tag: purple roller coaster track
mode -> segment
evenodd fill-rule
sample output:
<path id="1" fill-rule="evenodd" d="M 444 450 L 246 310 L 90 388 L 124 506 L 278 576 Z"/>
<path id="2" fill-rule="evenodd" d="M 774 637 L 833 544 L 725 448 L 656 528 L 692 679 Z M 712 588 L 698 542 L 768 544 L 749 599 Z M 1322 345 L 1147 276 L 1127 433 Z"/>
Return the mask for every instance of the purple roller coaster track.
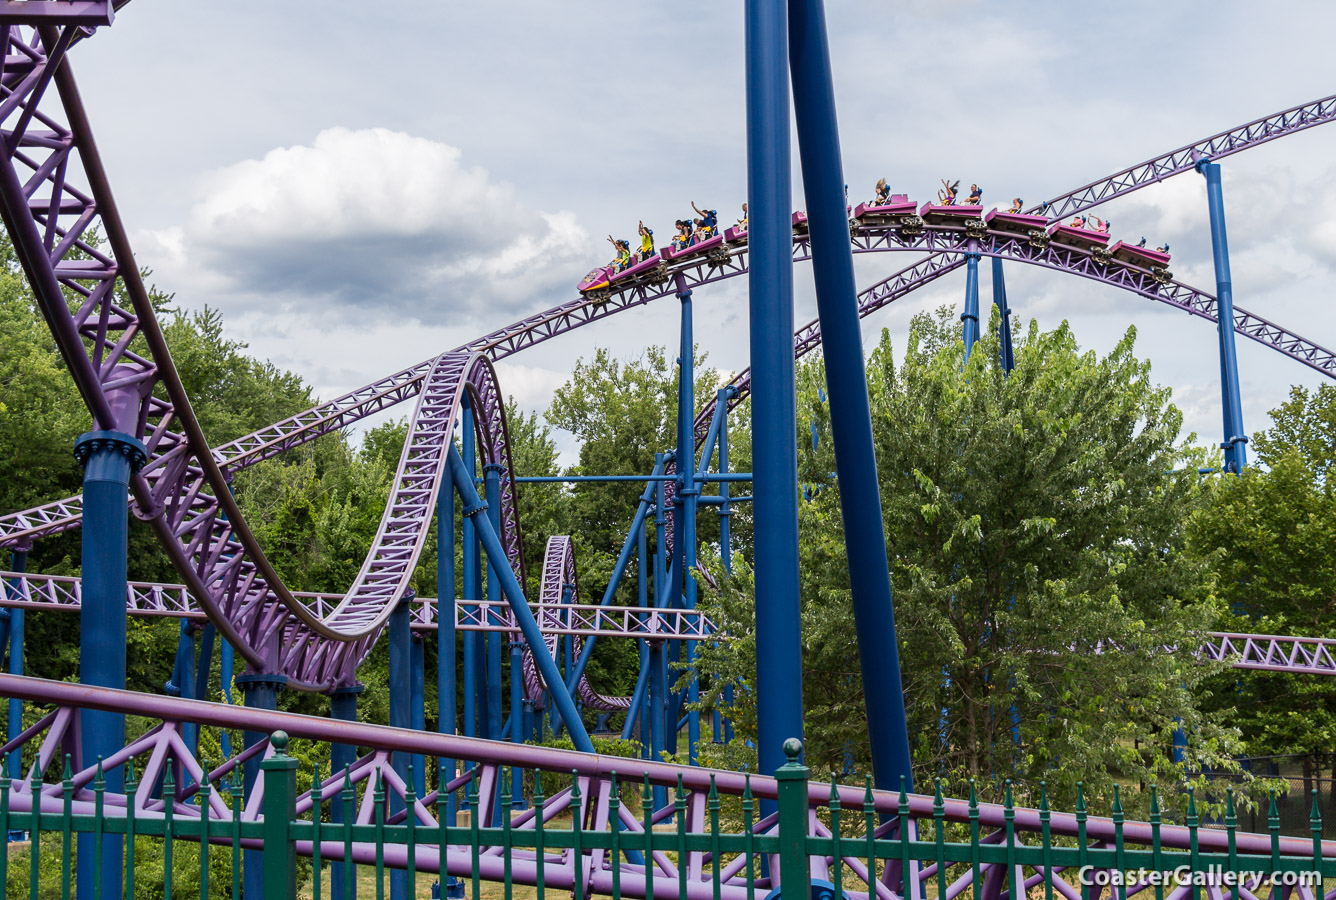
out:
<path id="1" fill-rule="evenodd" d="M 69 60 L 71 49 L 113 19 L 121 1 L 2 0 L 0 60 L 0 210 L 32 291 L 99 432 L 126 435 L 144 455 L 128 481 L 133 513 L 151 526 L 184 584 L 129 584 L 125 613 L 207 620 L 243 658 L 254 676 L 280 678 L 293 688 L 326 692 L 354 688 L 357 669 L 403 603 L 409 601 L 411 629 L 525 637 L 525 698 L 565 693 L 553 663 L 563 639 L 614 636 L 685 643 L 714 637 L 709 622 L 688 608 L 580 604 L 571 541 L 555 537 L 547 548 L 539 600 L 531 607 L 512 598 L 481 597 L 469 582 L 442 623 L 432 601 L 414 601 L 408 587 L 439 505 L 458 488 L 469 525 L 497 537 L 499 551 L 487 559 L 512 581 L 524 582 L 518 494 L 495 361 L 616 313 L 748 272 L 752 249 L 745 234 L 730 234 L 708 253 L 680 255 L 528 318 L 220 447 L 208 445 L 167 349 L 115 203 Z M 357 786 L 378 781 L 406 800 L 407 782 L 391 760 L 406 753 L 473 761 L 482 775 L 484 804 L 493 804 L 501 767 L 574 771 L 596 830 L 643 828 L 628 816 L 614 823 L 607 799 L 611 761 L 600 756 L 366 725 L 0 675 L 0 695 L 53 709 L 35 725 L 11 736 L 0 755 L 30 749 L 38 778 L 73 747 L 75 803 L 88 804 L 96 761 L 80 745 L 77 723 L 107 712 L 132 712 L 159 722 L 103 762 L 107 771 L 141 759 L 146 782 L 172 761 L 189 775 L 174 798 L 136 800 L 144 816 L 231 816 L 221 803 L 203 809 L 188 802 L 205 770 L 186 734 L 189 728 L 283 731 L 294 737 L 370 748 L 348 771 Z M 405 444 L 375 540 L 349 590 L 341 595 L 301 594 L 284 587 L 227 488 L 234 473 L 408 400 L 416 401 Z M 919 252 L 924 258 L 859 293 L 858 314 L 863 317 L 983 256 L 1079 275 L 1216 322 L 1330 377 L 1336 377 L 1336 354 L 1270 321 L 1179 281 L 1132 255 L 1109 253 L 1098 243 L 1062 243 L 1045 230 L 1019 231 L 1002 216 L 931 215 L 916 223 L 871 217 L 850 223 L 852 253 Z M 1053 198 L 1028 212 L 1051 224 L 1177 174 L 1336 119 L 1336 95 L 1246 123 Z M 1243 669 L 1336 675 L 1336 640 L 1216 633 L 1196 653 Z M 738 773 L 618 759 L 621 774 L 687 790 L 686 804 L 654 811 L 655 822 L 682 815 L 689 829 L 702 830 L 710 791 L 739 796 L 748 784 Z M 684 866 L 656 856 L 619 884 L 631 896 L 679 891 L 698 898 L 747 895 L 734 879 L 715 889 L 692 855 Z M 81 527 L 85 498 L 73 497 L 0 517 L 0 546 L 25 551 L 34 540 Z M 947 820 L 1035 834 L 1076 835 L 1074 818 L 945 801 Z M 82 608 L 80 580 L 5 572 L 3 605 L 15 608 Z M 609 892 L 609 872 L 596 854 L 568 850 L 546 868 L 549 886 Z M 481 499 L 450 473 L 460 424 L 496 491 Z M 906 834 L 912 821 L 933 815 L 933 797 L 911 795 L 907 822 L 890 793 L 875 794 L 883 834 Z M 641 541 L 652 503 L 661 546 L 671 547 L 676 486 L 671 481 L 641 499 Z M 483 854 L 484 877 L 499 878 L 512 862 L 515 881 L 533 884 L 541 861 L 520 855 L 503 863 L 500 848 Z M 62 785 L 45 785 L 38 801 L 24 782 L 13 782 L 9 808 L 59 810 Z M 1225 847 L 1222 835 L 1166 828 L 1157 839 L 1167 847 Z M 627 710 L 634 699 L 601 696 L 578 674 L 570 692 L 594 710 Z M 467 874 L 473 858 L 428 850 L 417 863 L 424 870 Z M 211 770 L 215 778 L 273 752 L 262 739 Z M 708 447 L 719 412 L 711 402 L 694 419 L 695 444 Z M 821 345 L 821 325 L 813 321 L 794 335 L 795 357 Z M 720 396 L 730 408 L 751 393 L 750 373 L 742 372 Z M 812 258 L 805 217 L 791 235 L 794 262 Z M 811 793 L 810 829 L 819 834 L 830 793 Z M 1264 837 L 1241 835 L 1238 850 L 1270 854 L 1277 846 Z M 1098 842 L 1115 840 L 1111 823 L 1093 818 L 1085 827 Z M 410 809 L 419 821 L 430 822 L 438 796 L 426 795 Z M 775 797 L 774 780 L 752 777 L 749 789 L 760 799 Z M 249 794 L 243 816 L 261 818 L 262 787 Z M 1287 855 L 1312 854 L 1311 842 L 1282 840 Z M 1149 844 L 1150 829 L 1133 824 L 1125 835 L 1132 843 Z M 1049 872 L 1060 894 L 1075 899 L 1080 889 Z M 982 895 L 999 900 L 1002 880 L 988 877 Z M 889 881 L 870 880 L 878 897 L 894 897 Z M 534 827 L 530 810 L 513 816 L 515 829 Z M 110 806 L 124 815 L 126 796 L 112 791 Z M 557 814 L 570 791 L 554 798 L 544 814 Z M 319 787 L 329 797 L 344 786 L 334 779 Z M 835 795 L 861 801 L 862 789 L 841 789 Z M 462 775 L 443 789 L 456 793 L 470 780 Z M 947 896 L 965 896 L 975 885 L 960 883 Z M 759 833 L 774 827 L 773 814 L 755 825 Z M 371 850 L 359 844 L 352 852 L 365 862 Z M 1322 856 L 1336 856 L 1336 846 L 1320 844 Z"/>

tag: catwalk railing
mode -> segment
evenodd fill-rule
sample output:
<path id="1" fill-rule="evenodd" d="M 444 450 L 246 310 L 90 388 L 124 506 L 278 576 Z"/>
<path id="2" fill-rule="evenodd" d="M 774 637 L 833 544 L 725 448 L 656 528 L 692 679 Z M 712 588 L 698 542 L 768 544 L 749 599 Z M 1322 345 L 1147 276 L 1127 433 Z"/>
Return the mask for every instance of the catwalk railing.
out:
<path id="1" fill-rule="evenodd" d="M 412 897 L 420 880 L 444 873 L 460 879 L 477 899 L 483 881 L 500 882 L 508 897 L 517 884 L 580 898 L 595 895 L 713 900 L 762 898 L 780 887 L 782 897 L 809 899 L 815 886 L 833 898 L 896 900 L 1096 899 L 1112 883 L 1117 900 L 1140 894 L 1160 900 L 1332 900 L 1325 881 L 1336 877 L 1336 844 L 1321 841 L 1322 820 L 1315 808 L 1309 838 L 1283 837 L 1273 811 L 1265 834 L 1240 832 L 1231 794 L 1222 820 L 1205 828 L 1190 793 L 1173 815 L 1154 801 L 1149 822 L 1126 822 L 1116 797 L 1111 819 L 1089 815 L 1080 799 L 1074 814 L 1051 811 L 1043 794 L 1038 810 L 1002 804 L 891 792 L 813 782 L 798 760 L 800 744 L 788 742 L 788 761 L 773 778 L 529 747 L 120 692 L 0 676 L 0 694 L 15 690 L 54 707 L 20 739 L 33 761 L 25 778 L 0 777 L 0 828 L 36 833 L 26 861 L 0 854 L 0 886 L 10 865 L 24 865 L 32 883 L 46 870 L 68 887 L 76 834 L 128 836 L 127 851 L 161 840 L 164 863 L 149 868 L 126 852 L 126 888 L 186 876 L 209 897 L 209 877 L 225 877 L 238 898 L 242 850 L 263 850 L 264 899 L 297 896 L 298 857 L 306 857 L 317 872 L 341 868 L 346 886 L 355 882 L 353 866 L 400 870 Z M 81 768 L 71 725 L 79 710 L 116 706 L 152 717 L 168 715 L 104 764 L 126 768 L 125 793 L 107 791 L 101 762 Z M 243 801 L 236 757 L 213 769 L 201 765 L 177 732 L 181 722 L 240 728 L 266 723 L 282 728 L 242 756 L 262 753 L 261 776 Z M 288 752 L 297 738 L 351 742 L 370 750 L 344 773 L 310 771 L 312 790 L 297 790 L 299 761 Z M 395 752 L 447 756 L 441 787 L 422 796 L 392 766 Z M 513 802 L 508 781 L 523 777 L 528 787 L 520 803 Z M 669 803 L 653 808 L 653 787 L 668 787 Z M 43 869 L 42 855 L 54 854 L 61 864 Z M 216 854 L 232 865 L 211 871 Z M 474 765 L 453 777 L 458 759 Z M 318 878 L 307 890 L 321 898 Z M 195 844 L 189 855 L 174 845 Z"/>

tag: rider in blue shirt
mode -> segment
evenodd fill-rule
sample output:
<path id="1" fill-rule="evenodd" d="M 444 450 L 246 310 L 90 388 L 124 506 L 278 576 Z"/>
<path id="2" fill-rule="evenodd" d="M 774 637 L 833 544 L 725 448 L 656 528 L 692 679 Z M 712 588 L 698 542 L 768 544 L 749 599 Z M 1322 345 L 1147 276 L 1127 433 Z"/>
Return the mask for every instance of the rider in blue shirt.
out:
<path id="1" fill-rule="evenodd" d="M 700 229 L 701 233 L 700 240 L 705 240 L 714 236 L 717 232 L 717 211 L 713 210 L 701 210 L 693 201 L 691 205 L 695 211 L 700 217 Z"/>

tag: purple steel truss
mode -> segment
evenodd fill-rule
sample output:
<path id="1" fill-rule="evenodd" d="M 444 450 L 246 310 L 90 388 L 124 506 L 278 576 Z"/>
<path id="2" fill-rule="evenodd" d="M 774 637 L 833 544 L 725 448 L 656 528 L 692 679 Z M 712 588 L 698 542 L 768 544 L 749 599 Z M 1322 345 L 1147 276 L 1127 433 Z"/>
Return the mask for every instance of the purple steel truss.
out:
<path id="1" fill-rule="evenodd" d="M 207 814 L 221 840 L 234 816 L 217 795 L 204 809 L 191 801 L 206 770 L 212 783 L 231 773 L 247 758 L 273 753 L 266 740 L 212 767 L 191 753 L 182 726 L 270 732 L 280 728 L 292 738 L 350 743 L 369 750 L 349 770 L 360 823 L 372 821 L 371 784 L 405 801 L 409 788 L 391 766 L 396 752 L 474 762 L 479 783 L 477 817 L 490 823 L 503 769 L 510 767 L 573 775 L 583 797 L 584 829 L 604 832 L 613 826 L 610 798 L 613 771 L 622 785 L 648 782 L 669 788 L 670 803 L 639 820 L 621 806 L 615 826 L 634 835 L 677 814 L 687 834 L 707 832 L 712 789 L 725 799 L 739 797 L 747 788 L 758 801 L 777 797 L 776 781 L 769 777 L 468 738 L 5 675 L 0 675 L 0 693 L 52 710 L 0 750 L 31 747 L 36 761 L 27 781 L 15 780 L 10 787 L 9 809 L 24 812 L 36 803 L 57 818 L 63 811 L 65 781 L 43 782 L 34 798 L 31 775 L 58 774 L 65 753 L 72 754 L 72 812 L 92 812 L 95 766 L 80 756 L 75 722 L 80 709 L 114 709 L 160 721 L 104 762 L 105 770 L 136 762 L 141 784 L 154 784 L 171 762 L 190 777 L 176 779 L 176 794 L 163 798 L 142 790 L 135 795 L 136 815 L 147 820 L 166 816 L 195 819 Z M 692 852 L 677 860 L 656 852 L 647 868 L 622 865 L 619 890 L 627 896 L 644 897 L 649 879 L 655 895 L 697 900 L 742 900 L 748 896 L 742 868 L 760 861 L 739 856 L 726 867 L 716 888 L 708 854 Z M 961 824 L 978 823 L 983 844 L 1000 842 L 1012 828 L 1020 843 L 1076 837 L 1081 827 L 1092 847 L 1114 846 L 1116 836 L 1113 820 L 1090 816 L 1081 826 L 1072 814 L 1053 812 L 1046 823 L 1038 810 L 981 804 L 973 812 L 964 800 L 944 800 L 945 820 Z M 534 854 L 517 849 L 449 847 L 443 862 L 436 846 L 417 846 L 417 871 L 471 875 L 475 859 L 482 878 L 534 885 L 539 869 Z M 1157 847 L 1312 858 L 1312 839 L 1217 831 L 1162 825 Z M 546 886 L 569 891 L 579 882 L 581 894 L 612 893 L 611 864 L 603 851 L 552 848 L 542 862 Z M 931 834 L 935 798 L 908 794 L 908 821 L 901 821 L 898 794 L 876 791 L 872 798 L 883 819 L 876 836 L 893 837 L 905 826 Z M 949 885 L 944 900 L 1005 900 L 1005 862 L 978 864 L 982 885 L 965 876 Z M 845 809 L 862 809 L 865 788 L 810 784 L 808 791 L 810 833 L 830 835 L 820 815 L 836 793 Z M 417 824 L 434 826 L 440 791 L 431 791 L 385 822 L 400 825 L 410 810 Z M 1152 846 L 1152 832 L 1148 823 L 1126 822 L 1121 840 L 1133 849 Z M 914 865 L 907 897 L 925 897 L 936 873 L 931 865 Z M 898 900 L 898 872 L 890 865 L 874 884 L 878 900 Z M 1083 896 L 1072 871 L 1053 872 L 1054 891 L 1069 900 Z M 568 788 L 549 797 L 540 812 L 546 822 L 572 808 Z M 243 821 L 262 821 L 263 785 L 260 781 L 239 814 Z M 852 840 L 844 863 L 863 881 L 867 880 L 861 842 Z M 327 801 L 338 797 L 344 783 L 342 773 L 312 787 Z M 534 809 L 511 812 L 512 829 L 534 829 Z M 475 773 L 469 772 L 447 781 L 446 792 L 462 795 Z M 125 816 L 125 795 L 105 795 L 107 814 Z M 406 861 L 404 845 L 386 846 L 386 864 L 402 867 Z M 374 846 L 355 843 L 352 852 L 357 863 L 374 863 Z M 321 843 L 322 859 L 342 860 L 342 842 Z M 1317 893 L 1299 886 L 1296 900 L 1332 900 L 1336 892 Z M 778 821 L 773 814 L 754 824 L 754 833 L 771 833 Z M 311 791 L 298 796 L 297 815 L 311 814 Z M 814 877 L 825 878 L 833 861 L 814 859 Z M 1323 857 L 1336 856 L 1336 842 L 1321 843 Z M 1181 900 L 1189 889 L 1185 885 L 1167 894 L 1168 900 Z M 1041 872 L 1024 872 L 1026 883 L 1042 884 Z M 309 856 L 310 843 L 297 847 Z M 680 785 L 683 799 L 671 795 Z"/>
<path id="2" fill-rule="evenodd" d="M 549 582 L 548 573 L 555 570 L 558 578 L 566 577 L 564 568 L 569 539 L 562 537 L 556 554 L 551 543 L 545 563 L 544 585 L 556 584 L 555 601 L 547 589 L 534 611 L 541 630 L 552 640 L 560 636 L 633 637 L 655 639 L 708 639 L 714 635 L 714 624 L 700 613 L 681 609 L 602 606 L 560 602 L 560 580 Z M 1336 639 L 1210 631 L 1198 652 L 1199 658 L 1228 663 L 1232 668 L 1316 675 L 1336 675 Z M 0 572 L 0 606 L 77 611 L 82 600 L 78 577 L 6 572 Z M 132 582 L 128 586 L 127 615 L 205 619 L 206 615 L 184 585 Z M 512 633 L 518 630 L 508 603 L 483 600 L 455 604 L 455 629 Z M 434 598 L 416 598 L 412 605 L 412 627 L 420 632 L 436 629 L 439 605 Z M 327 616 L 343 595 L 301 592 L 295 595 L 308 603 L 316 615 Z M 529 697 L 541 695 L 542 683 L 526 661 Z M 580 700 L 592 706 L 589 697 L 582 688 Z"/>

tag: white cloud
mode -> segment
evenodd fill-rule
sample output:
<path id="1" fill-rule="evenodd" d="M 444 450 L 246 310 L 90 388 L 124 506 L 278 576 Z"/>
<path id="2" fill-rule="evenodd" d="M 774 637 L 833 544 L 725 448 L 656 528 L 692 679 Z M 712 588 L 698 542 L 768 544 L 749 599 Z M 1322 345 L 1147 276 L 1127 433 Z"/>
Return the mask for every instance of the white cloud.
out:
<path id="1" fill-rule="evenodd" d="M 548 304 L 541 299 L 558 291 L 568 293 L 588 262 L 590 240 L 571 212 L 544 213 L 530 208 L 511 185 L 493 180 L 484 169 L 463 167 L 461 150 L 447 144 L 381 128 L 355 130 L 340 127 L 322 130 L 311 144 L 286 147 L 208 173 L 199 183 L 199 194 L 183 225 L 152 232 L 141 243 L 163 272 L 213 283 L 242 308 L 322 305 L 326 314 L 412 319 L 429 324 L 460 323 L 494 311 L 524 312 Z"/>

